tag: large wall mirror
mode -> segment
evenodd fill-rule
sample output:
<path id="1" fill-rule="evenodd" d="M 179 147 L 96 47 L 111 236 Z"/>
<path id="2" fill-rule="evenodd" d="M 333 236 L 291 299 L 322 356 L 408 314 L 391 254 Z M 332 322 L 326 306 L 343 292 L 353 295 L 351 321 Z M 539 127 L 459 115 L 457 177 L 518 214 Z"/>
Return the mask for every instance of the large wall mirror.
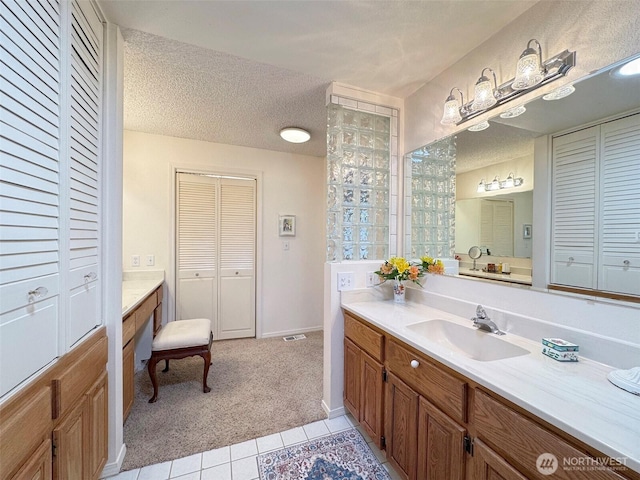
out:
<path id="1" fill-rule="evenodd" d="M 455 219 L 453 229 L 455 254 L 460 260 L 460 273 L 497 280 L 531 284 L 533 253 L 532 244 L 537 231 L 533 218 L 534 189 L 534 158 L 539 158 L 541 153 L 534 150 L 538 137 L 565 132 L 625 113 L 640 112 L 640 75 L 626 76 L 619 75 L 621 63 L 586 78 L 573 82 L 576 91 L 564 98 L 550 101 L 539 98 L 524 105 L 526 111 L 518 116 L 504 118 L 497 116 L 489 120 L 490 127 L 482 131 L 463 131 L 447 139 L 454 146 L 455 166 Z M 416 231 L 415 218 L 411 214 L 411 161 L 414 151 L 405 156 L 406 194 L 406 240 L 405 251 L 413 253 L 414 240 L 409 232 Z M 472 246 L 479 246 L 483 256 L 477 260 L 478 271 L 471 271 L 473 261 L 467 253 Z M 486 272 L 490 263 L 507 265 L 508 275 Z M 509 106 L 516 107 L 520 105 L 516 98 Z M 415 151 L 423 151 L 430 146 L 426 146 Z"/>

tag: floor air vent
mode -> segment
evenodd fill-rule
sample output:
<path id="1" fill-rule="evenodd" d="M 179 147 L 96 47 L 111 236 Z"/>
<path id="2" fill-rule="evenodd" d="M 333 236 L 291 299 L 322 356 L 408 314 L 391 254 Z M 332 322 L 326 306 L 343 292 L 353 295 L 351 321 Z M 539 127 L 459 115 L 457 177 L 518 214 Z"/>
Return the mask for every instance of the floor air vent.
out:
<path id="1" fill-rule="evenodd" d="M 307 337 L 303 334 L 298 334 L 300 335 L 295 335 L 283 337 L 284 341 L 288 342 L 289 341 L 294 341 L 304 339 Z"/>

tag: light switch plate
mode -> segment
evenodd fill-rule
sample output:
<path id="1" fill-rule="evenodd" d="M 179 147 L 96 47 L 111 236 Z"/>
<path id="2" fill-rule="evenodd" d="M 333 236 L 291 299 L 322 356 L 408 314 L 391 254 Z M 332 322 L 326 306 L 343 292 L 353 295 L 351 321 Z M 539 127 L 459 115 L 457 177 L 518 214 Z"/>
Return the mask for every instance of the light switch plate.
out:
<path id="1" fill-rule="evenodd" d="M 338 291 L 354 290 L 355 287 L 354 283 L 354 272 L 338 272 Z"/>
<path id="2" fill-rule="evenodd" d="M 366 273 L 366 287 L 372 287 L 376 286 L 380 283 L 380 279 L 378 275 L 373 271 L 370 271 Z"/>

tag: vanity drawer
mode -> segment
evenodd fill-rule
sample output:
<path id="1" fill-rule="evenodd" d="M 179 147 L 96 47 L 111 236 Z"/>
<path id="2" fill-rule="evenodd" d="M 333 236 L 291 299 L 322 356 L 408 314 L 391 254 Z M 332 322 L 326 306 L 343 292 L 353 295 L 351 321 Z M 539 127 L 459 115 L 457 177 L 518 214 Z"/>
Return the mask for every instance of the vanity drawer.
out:
<path id="1" fill-rule="evenodd" d="M 128 316 L 123 320 L 122 335 L 122 343 L 123 347 L 134 337 L 136 330 L 136 317 L 135 312 Z"/>
<path id="2" fill-rule="evenodd" d="M 474 400 L 474 422 L 476 426 L 478 436 L 503 452 L 509 462 L 520 465 L 527 473 L 528 478 L 542 479 L 549 478 L 537 471 L 536 462 L 541 453 L 551 453 L 558 459 L 559 465 L 552 477 L 557 479 L 621 480 L 626 478 L 609 469 L 586 469 L 566 470 L 562 468 L 564 459 L 575 462 L 569 465 L 585 465 L 589 465 L 588 460 L 584 460 L 587 456 L 584 452 L 574 447 L 561 438 L 480 390 L 476 389 Z"/>
<path id="3" fill-rule="evenodd" d="M 387 355 L 388 369 L 414 388 L 417 392 L 432 402 L 453 419 L 464 423 L 466 419 L 467 387 L 466 382 L 446 372 L 424 356 L 414 352 L 394 341 L 389 339 L 387 346 Z"/>
<path id="4" fill-rule="evenodd" d="M 145 323 L 154 311 L 157 305 L 157 295 L 155 291 L 136 309 L 136 330 L 142 329 Z"/>
<path id="5" fill-rule="evenodd" d="M 345 335 L 373 358 L 379 362 L 383 362 L 384 348 L 384 336 L 380 333 L 374 330 L 358 320 L 345 313 L 344 320 Z"/>

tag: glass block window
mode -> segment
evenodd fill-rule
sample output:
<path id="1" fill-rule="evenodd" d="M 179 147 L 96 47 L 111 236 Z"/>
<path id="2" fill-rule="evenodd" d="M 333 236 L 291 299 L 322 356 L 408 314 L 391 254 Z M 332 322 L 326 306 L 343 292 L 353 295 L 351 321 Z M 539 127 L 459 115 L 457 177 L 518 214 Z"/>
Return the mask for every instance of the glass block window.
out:
<path id="1" fill-rule="evenodd" d="M 391 156 L 391 118 L 330 103 L 328 108 L 327 153 L 327 261 L 382 259 L 389 257 L 390 230 L 389 226 L 390 210 Z"/>
<path id="2" fill-rule="evenodd" d="M 405 201 L 406 251 L 410 252 L 410 257 L 414 259 L 424 256 L 453 258 L 455 254 L 455 170 L 456 148 L 455 137 L 449 137 L 405 155 Z"/>

